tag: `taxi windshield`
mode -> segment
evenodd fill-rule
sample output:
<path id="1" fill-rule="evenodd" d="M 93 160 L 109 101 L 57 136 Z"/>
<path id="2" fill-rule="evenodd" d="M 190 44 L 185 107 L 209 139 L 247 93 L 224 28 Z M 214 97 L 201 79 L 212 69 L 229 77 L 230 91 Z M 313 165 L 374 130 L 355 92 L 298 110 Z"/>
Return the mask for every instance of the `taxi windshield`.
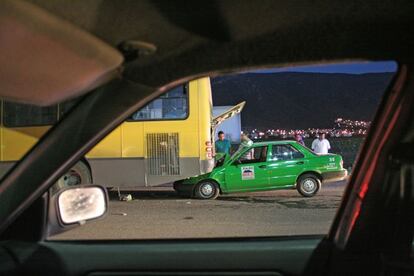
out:
<path id="1" fill-rule="evenodd" d="M 246 141 L 241 142 L 237 150 L 231 155 L 230 160 L 235 160 L 233 159 L 239 155 L 239 153 L 240 153 L 249 147 L 253 145 L 253 142 L 250 140 Z"/>

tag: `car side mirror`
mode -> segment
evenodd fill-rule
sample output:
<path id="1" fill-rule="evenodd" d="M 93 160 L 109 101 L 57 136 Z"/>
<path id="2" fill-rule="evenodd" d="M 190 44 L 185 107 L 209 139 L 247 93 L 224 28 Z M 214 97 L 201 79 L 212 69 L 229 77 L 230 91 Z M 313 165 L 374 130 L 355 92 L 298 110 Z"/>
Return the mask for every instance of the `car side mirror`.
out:
<path id="1" fill-rule="evenodd" d="M 104 216 L 107 211 L 108 201 L 108 196 L 105 188 L 97 185 L 83 185 L 81 186 L 73 186 L 62 190 L 58 193 L 50 197 L 48 224 L 48 236 L 58 234 L 66 231 L 78 226 L 85 224 L 87 221 L 96 219 Z"/>

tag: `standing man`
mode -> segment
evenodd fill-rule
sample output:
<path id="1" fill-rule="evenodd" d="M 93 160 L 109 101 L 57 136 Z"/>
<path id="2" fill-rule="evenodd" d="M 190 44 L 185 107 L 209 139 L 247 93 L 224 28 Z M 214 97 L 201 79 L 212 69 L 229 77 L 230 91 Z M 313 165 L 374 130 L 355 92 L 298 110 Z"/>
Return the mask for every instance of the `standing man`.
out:
<path id="1" fill-rule="evenodd" d="M 229 140 L 225 139 L 225 136 L 223 131 L 219 131 L 218 134 L 218 140 L 215 141 L 215 153 L 225 154 L 229 154 L 230 152 L 231 144 Z"/>
<path id="2" fill-rule="evenodd" d="M 331 147 L 329 142 L 326 138 L 325 140 L 325 133 L 319 133 L 318 138 L 315 139 L 312 143 L 312 149 L 316 154 L 321 155 L 327 154 Z"/>

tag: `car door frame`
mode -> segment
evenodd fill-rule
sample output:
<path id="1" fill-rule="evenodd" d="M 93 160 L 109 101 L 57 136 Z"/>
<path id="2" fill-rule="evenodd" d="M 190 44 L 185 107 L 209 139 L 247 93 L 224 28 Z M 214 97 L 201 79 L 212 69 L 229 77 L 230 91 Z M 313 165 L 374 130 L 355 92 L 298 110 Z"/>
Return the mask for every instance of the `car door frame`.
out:
<path id="1" fill-rule="evenodd" d="M 348 275 L 357 273 L 375 275 L 412 275 L 414 269 L 409 262 L 412 256 L 414 231 L 414 200 L 412 193 L 414 183 L 407 181 L 395 181 L 395 174 L 399 175 L 402 166 L 413 161 L 412 152 L 400 146 L 412 130 L 412 125 L 414 98 L 414 72 L 409 73 L 407 67 L 403 65 L 399 69 L 390 86 L 383 98 L 372 124 L 371 129 L 359 154 L 341 204 L 336 215 L 329 233 L 316 248 L 306 268 L 306 275 Z M 406 128 L 411 125 L 411 130 Z"/>

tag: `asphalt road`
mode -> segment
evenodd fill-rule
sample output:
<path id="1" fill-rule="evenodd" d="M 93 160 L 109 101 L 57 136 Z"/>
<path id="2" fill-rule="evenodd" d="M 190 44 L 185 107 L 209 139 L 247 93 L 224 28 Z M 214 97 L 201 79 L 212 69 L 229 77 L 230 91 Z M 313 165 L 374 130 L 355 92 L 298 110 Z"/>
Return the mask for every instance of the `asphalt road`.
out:
<path id="1" fill-rule="evenodd" d="M 215 200 L 203 200 L 180 198 L 172 190 L 140 191 L 132 191 L 133 201 L 117 201 L 117 193 L 111 193 L 108 214 L 103 218 L 95 221 L 89 222 L 82 226 L 54 237 L 52 239 L 78 240 L 83 239 L 149 239 L 172 238 L 195 238 L 267 236 L 303 235 L 312 234 L 326 234 L 337 210 L 345 187 L 345 182 L 327 183 L 315 197 L 307 198 L 300 196 L 296 190 L 273 191 L 269 192 L 235 194 L 223 196 Z"/>

